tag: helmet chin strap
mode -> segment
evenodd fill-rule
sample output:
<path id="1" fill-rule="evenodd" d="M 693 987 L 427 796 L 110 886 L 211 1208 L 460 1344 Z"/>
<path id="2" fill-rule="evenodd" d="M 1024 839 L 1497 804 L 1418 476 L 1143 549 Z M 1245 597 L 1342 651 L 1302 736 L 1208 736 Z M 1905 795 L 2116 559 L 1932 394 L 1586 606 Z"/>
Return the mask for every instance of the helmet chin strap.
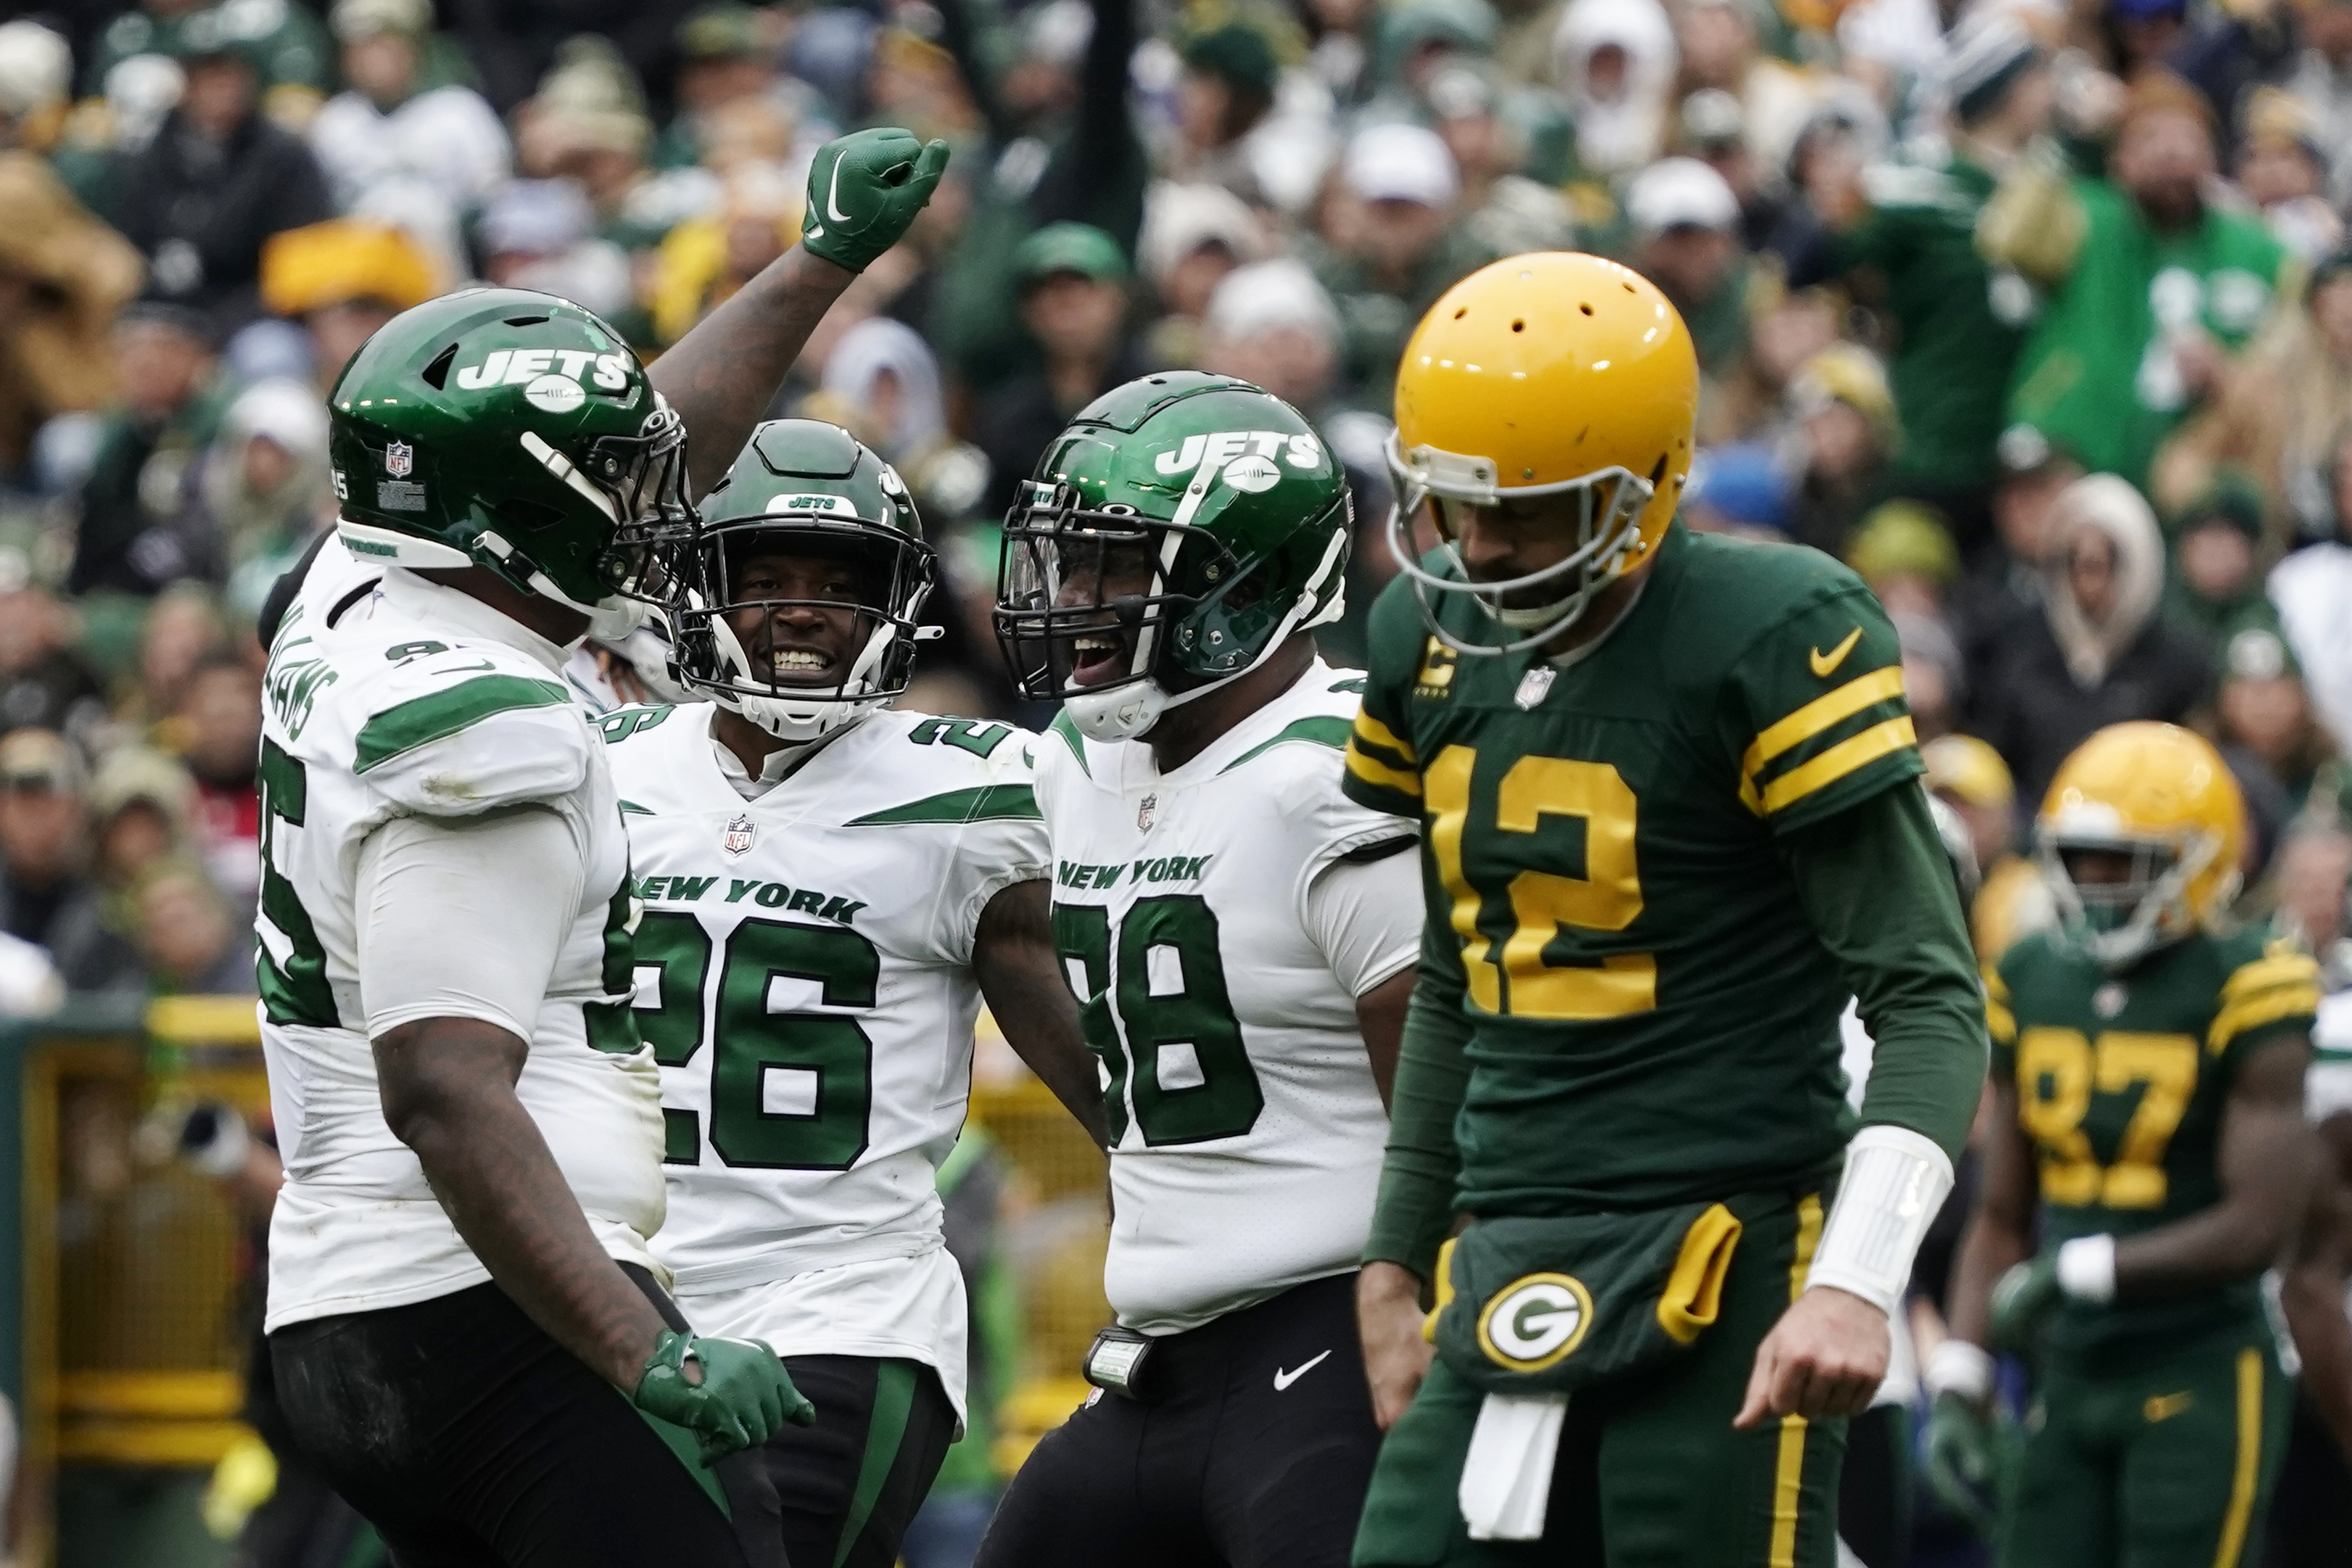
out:
<path id="1" fill-rule="evenodd" d="M 718 687 L 709 689 L 713 700 L 778 739 L 793 744 L 817 741 L 877 710 L 887 699 L 877 695 L 837 696 L 803 700 L 751 695 Z M 846 693 L 854 687 L 870 688 L 892 645 L 892 626 L 887 621 L 878 625 L 839 689 Z M 722 660 L 745 682 L 752 679 L 751 663 L 739 638 L 722 617 L 713 616 L 709 626 Z"/>

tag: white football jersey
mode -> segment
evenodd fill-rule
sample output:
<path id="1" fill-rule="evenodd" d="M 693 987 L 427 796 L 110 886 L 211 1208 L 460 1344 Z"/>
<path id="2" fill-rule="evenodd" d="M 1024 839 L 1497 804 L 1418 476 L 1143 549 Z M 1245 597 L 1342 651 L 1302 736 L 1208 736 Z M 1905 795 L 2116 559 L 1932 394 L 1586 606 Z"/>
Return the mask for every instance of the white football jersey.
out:
<path id="1" fill-rule="evenodd" d="M 338 562 L 315 572 L 277 635 L 266 675 L 261 767 L 264 868 L 257 923 L 264 1048 L 286 1178 L 271 1223 L 268 1326 L 431 1300 L 488 1279 L 429 1188 L 417 1159 L 385 1124 L 359 984 L 355 896 L 362 842 L 394 816 L 461 817 L 527 803 L 564 816 L 589 853 L 583 885 L 516 1086 L 603 1247 L 613 1257 L 654 1268 L 647 1243 L 663 1215 L 657 1070 L 628 1013 L 628 844 L 597 734 L 558 675 L 562 652 L 477 601 L 395 569 L 373 585 Z M 447 940 L 475 949 L 499 935 L 453 919 Z"/>
<path id="2" fill-rule="evenodd" d="M 1054 849 L 1055 937 L 1092 1045 L 1102 1057 L 1111 1134 L 1114 1210 L 1105 1289 L 1122 1325 L 1150 1333 L 1181 1332 L 1308 1280 L 1355 1268 L 1365 1241 L 1388 1128 L 1348 989 L 1308 930 L 1308 886 L 1344 855 L 1411 834 L 1412 829 L 1341 795 L 1339 754 L 1360 702 L 1361 682 L 1318 661 L 1296 685 L 1171 773 L 1160 774 L 1145 742 L 1089 742 L 1062 716 L 1037 746 L 1036 787 Z M 1402 900 L 1381 942 L 1386 972 L 1404 967 L 1417 952 L 1423 915 L 1417 900 Z"/>
<path id="3" fill-rule="evenodd" d="M 636 1016 L 662 1066 L 669 1216 L 655 1251 L 675 1273 L 680 1305 L 700 1331 L 763 1338 L 786 1353 L 895 1354 L 934 1365 L 961 1409 L 966 1305 L 957 1268 L 944 1248 L 935 1170 L 954 1145 L 965 1116 L 980 992 L 971 965 L 978 921 L 997 891 L 1048 874 L 1045 831 L 1031 784 L 1032 734 L 1008 725 L 883 711 L 867 716 L 756 799 L 745 800 L 719 766 L 711 738 L 712 705 L 620 709 L 601 720 L 629 832 L 642 914 L 635 937 Z"/>

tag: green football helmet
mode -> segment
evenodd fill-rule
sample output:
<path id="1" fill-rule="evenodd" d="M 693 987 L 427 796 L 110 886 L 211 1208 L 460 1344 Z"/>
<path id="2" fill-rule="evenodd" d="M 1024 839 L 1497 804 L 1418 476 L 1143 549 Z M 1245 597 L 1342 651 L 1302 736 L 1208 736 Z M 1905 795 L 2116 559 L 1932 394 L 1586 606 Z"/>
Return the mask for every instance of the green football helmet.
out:
<path id="1" fill-rule="evenodd" d="M 1106 742 L 1144 735 L 1164 712 L 1259 668 L 1294 632 L 1339 618 L 1352 512 L 1343 469 L 1307 421 L 1286 403 L 1245 382 L 1193 372 L 1167 372 L 1129 382 L 1089 404 L 1051 446 L 1005 520 L 995 630 L 1013 678 L 1026 699 L 1058 701 L 1087 737 Z"/>
<path id="2" fill-rule="evenodd" d="M 664 545 L 688 531 L 694 513 L 686 489 L 685 430 L 622 337 L 591 311 L 548 294 L 512 289 L 474 289 L 437 298 L 402 313 L 371 337 L 346 365 L 331 395 L 331 460 L 343 544 L 361 558 L 415 568 L 483 566 L 517 589 L 591 615 L 593 637 L 625 637 L 660 594 Z"/>
<path id="3" fill-rule="evenodd" d="M 763 423 L 705 503 L 690 545 L 674 563 L 667 607 L 679 679 L 781 739 L 805 743 L 849 723 L 906 689 L 917 643 L 940 632 L 918 623 L 933 584 L 933 555 L 908 488 L 892 467 L 838 426 L 793 417 Z M 823 596 L 786 596 L 772 590 L 786 585 L 771 568 L 777 557 L 842 567 L 838 584 L 822 584 Z M 845 650 L 826 649 L 818 620 L 856 605 Z M 746 571 L 761 562 L 758 582 Z"/>

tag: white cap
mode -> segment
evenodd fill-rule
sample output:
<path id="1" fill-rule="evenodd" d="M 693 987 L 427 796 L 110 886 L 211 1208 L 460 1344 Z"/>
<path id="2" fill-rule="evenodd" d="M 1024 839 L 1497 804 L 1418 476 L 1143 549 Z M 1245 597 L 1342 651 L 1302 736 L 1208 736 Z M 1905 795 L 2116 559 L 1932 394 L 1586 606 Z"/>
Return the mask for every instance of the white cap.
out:
<path id="1" fill-rule="evenodd" d="M 1343 178 L 1349 190 L 1362 201 L 1402 200 L 1443 210 L 1451 209 L 1459 195 L 1459 181 L 1453 155 L 1437 133 L 1416 124 L 1391 123 L 1371 126 L 1359 132 L 1348 145 L 1343 165 Z"/>
<path id="2" fill-rule="evenodd" d="M 71 77 L 71 52 L 67 41 L 58 34 L 31 20 L 17 20 L 0 25 L 0 116 L 23 117 L 66 98 Z"/>
<path id="3" fill-rule="evenodd" d="M 1247 205 L 1222 186 L 1154 181 L 1146 193 L 1143 221 L 1137 246 L 1139 268 L 1156 284 L 1163 284 L 1180 263 L 1207 244 L 1220 243 L 1241 262 L 1254 261 L 1264 256 L 1268 246 L 1264 223 Z"/>
<path id="4" fill-rule="evenodd" d="M 1288 327 L 1307 331 L 1328 343 L 1337 344 L 1341 322 L 1332 300 L 1307 266 L 1295 258 L 1280 258 L 1236 268 L 1221 280 L 1210 297 L 1204 314 L 1204 329 L 1214 337 L 1239 341 Z"/>
<path id="5" fill-rule="evenodd" d="M 1665 157 L 1647 167 L 1633 181 L 1625 202 L 1633 227 L 1644 236 L 1654 236 L 1680 226 L 1692 226 L 1726 232 L 1735 229 L 1740 216 L 1738 201 L 1727 181 L 1710 165 L 1691 157 Z"/>

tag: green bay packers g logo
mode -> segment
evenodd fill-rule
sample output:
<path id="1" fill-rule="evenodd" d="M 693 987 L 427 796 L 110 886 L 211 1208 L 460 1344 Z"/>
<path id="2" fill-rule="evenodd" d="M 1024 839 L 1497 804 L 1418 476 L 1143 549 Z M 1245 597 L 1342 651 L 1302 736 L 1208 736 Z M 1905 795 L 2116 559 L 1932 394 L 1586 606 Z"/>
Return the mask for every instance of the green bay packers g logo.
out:
<path id="1" fill-rule="evenodd" d="M 1593 1307 L 1587 1289 L 1572 1277 L 1557 1273 L 1538 1273 L 1517 1279 L 1493 1296 L 1478 1319 L 1479 1345 L 1492 1360 L 1509 1370 L 1523 1373 L 1539 1372 L 1561 1361 L 1580 1345 L 1591 1326 Z"/>

